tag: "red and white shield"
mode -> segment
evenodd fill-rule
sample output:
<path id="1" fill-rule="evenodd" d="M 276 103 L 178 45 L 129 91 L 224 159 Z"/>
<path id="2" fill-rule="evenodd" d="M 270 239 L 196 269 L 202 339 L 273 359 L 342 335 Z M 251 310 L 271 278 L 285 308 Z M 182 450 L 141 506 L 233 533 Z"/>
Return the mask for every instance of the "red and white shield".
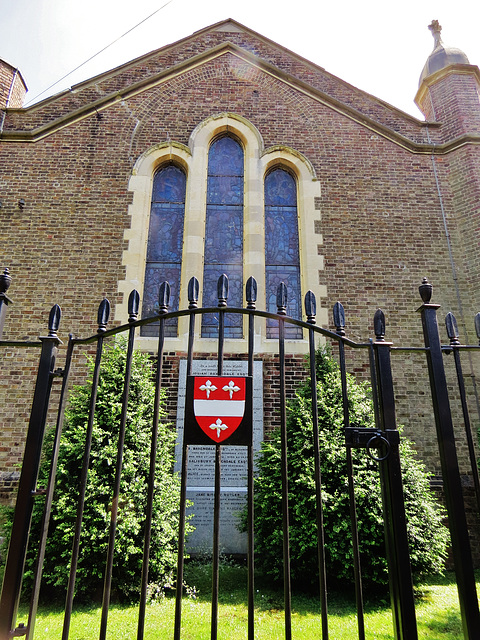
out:
<path id="1" fill-rule="evenodd" d="M 193 408 L 196 421 L 204 433 L 216 444 L 228 439 L 241 423 L 245 412 L 246 382 L 245 377 L 219 376 L 194 376 L 194 383 Z"/>

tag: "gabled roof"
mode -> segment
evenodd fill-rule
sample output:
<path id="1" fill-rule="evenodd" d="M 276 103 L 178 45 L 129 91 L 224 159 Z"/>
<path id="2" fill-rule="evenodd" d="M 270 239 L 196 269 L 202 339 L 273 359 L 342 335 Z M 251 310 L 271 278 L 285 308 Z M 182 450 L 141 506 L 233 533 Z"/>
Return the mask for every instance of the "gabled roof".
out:
<path id="1" fill-rule="evenodd" d="M 106 109 L 115 104 L 149 89 L 196 66 L 206 63 L 222 55 L 231 54 L 352 120 L 401 146 L 417 153 L 430 153 L 433 145 L 425 143 L 424 128 L 427 124 L 338 78 L 324 69 L 232 19 L 228 19 L 200 30 L 187 37 L 158 49 L 73 86 L 70 90 L 59 93 L 25 109 L 9 110 L 1 138 L 5 141 L 36 141 L 74 122 Z"/>

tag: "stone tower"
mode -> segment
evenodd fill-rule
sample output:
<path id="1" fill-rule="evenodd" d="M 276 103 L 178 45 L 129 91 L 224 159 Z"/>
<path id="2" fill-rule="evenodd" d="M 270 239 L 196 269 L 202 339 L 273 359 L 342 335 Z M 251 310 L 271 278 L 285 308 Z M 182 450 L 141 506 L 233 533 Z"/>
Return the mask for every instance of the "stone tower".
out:
<path id="1" fill-rule="evenodd" d="M 21 108 L 23 105 L 23 101 L 27 91 L 27 87 L 19 70 L 0 58 L 0 109 L 11 108 Z"/>
<path id="2" fill-rule="evenodd" d="M 445 46 L 441 37 L 442 28 L 436 19 L 429 26 L 434 38 L 434 48 L 427 60 L 421 73 L 418 91 L 415 98 L 416 103 L 429 121 L 442 123 L 443 135 L 445 139 L 452 139 L 467 134 L 480 134 L 480 102 L 479 98 L 480 84 L 480 71 L 476 65 L 471 65 L 465 53 L 459 49 Z"/>
<path id="3" fill-rule="evenodd" d="M 427 119 L 429 140 L 433 145 L 432 158 L 438 194 L 442 207 L 443 219 L 449 246 L 450 257 L 459 306 L 464 308 L 466 315 L 473 315 L 477 311 L 468 308 L 469 300 L 478 299 L 479 293 L 478 276 L 480 268 L 480 254 L 478 250 L 478 232 L 480 225 L 480 73 L 478 66 L 470 64 L 466 54 L 459 49 L 445 46 L 441 37 L 441 27 L 436 19 L 428 26 L 434 38 L 434 48 L 427 60 L 421 74 L 415 101 Z M 467 300 L 460 304 L 460 289 L 467 293 Z"/>

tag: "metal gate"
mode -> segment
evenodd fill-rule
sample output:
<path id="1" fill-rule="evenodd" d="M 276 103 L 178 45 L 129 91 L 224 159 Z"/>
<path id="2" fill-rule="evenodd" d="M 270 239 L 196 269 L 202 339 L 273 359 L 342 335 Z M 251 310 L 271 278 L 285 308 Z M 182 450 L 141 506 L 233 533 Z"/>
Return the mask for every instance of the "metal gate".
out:
<path id="1" fill-rule="evenodd" d="M 320 461 L 322 453 L 319 448 L 315 359 L 316 337 L 323 336 L 337 345 L 342 384 L 344 427 L 346 449 L 358 625 L 358 638 L 365 638 L 362 585 L 355 502 L 355 481 L 352 463 L 352 448 L 365 448 L 378 465 L 381 482 L 394 637 L 399 640 L 414 640 L 418 637 L 409 555 L 399 453 L 400 438 L 396 423 L 391 357 L 393 351 L 409 350 L 385 341 L 385 315 L 378 309 L 374 317 L 375 338 L 360 343 L 346 337 L 344 308 L 338 302 L 333 309 L 335 332 L 316 326 L 316 301 L 311 291 L 305 295 L 306 322 L 286 316 L 287 292 L 283 282 L 277 290 L 277 313 L 256 310 L 256 282 L 252 277 L 246 283 L 246 308 L 228 308 L 228 278 L 224 275 L 218 280 L 218 307 L 198 308 L 199 284 L 193 277 L 188 284 L 189 308 L 169 313 L 170 286 L 165 281 L 159 289 L 158 316 L 138 320 L 140 300 L 136 290 L 130 294 L 128 324 L 108 330 L 109 304 L 105 298 L 98 308 L 97 333 L 87 338 L 69 338 L 63 369 L 55 369 L 55 361 L 60 341 L 57 335 L 61 313 L 57 304 L 50 311 L 48 334 L 35 343 L 0 341 L 0 346 L 18 348 L 39 346 L 41 351 L 10 543 L 0 603 L 0 640 L 23 636 L 33 639 L 50 512 L 54 493 L 56 469 L 73 355 L 84 347 L 96 350 L 88 423 L 68 586 L 64 614 L 63 640 L 68 638 L 72 611 L 95 407 L 104 340 L 124 332 L 128 337 L 115 480 L 113 488 L 108 553 L 106 558 L 102 613 L 99 635 L 100 640 L 106 639 L 118 514 L 118 504 L 132 356 L 137 328 L 155 322 L 159 324 L 155 379 L 156 383 L 155 413 L 152 426 L 150 475 L 144 537 L 144 549 L 137 639 L 144 637 L 156 451 L 158 431 L 158 407 L 164 361 L 165 325 L 169 319 L 187 316 L 189 320 L 187 366 L 187 375 L 191 374 L 195 351 L 196 324 L 203 314 L 214 313 L 218 319 L 217 374 L 223 375 L 226 313 L 244 315 L 248 346 L 248 376 L 252 376 L 254 357 L 254 322 L 257 317 L 267 319 L 278 327 L 279 404 L 282 447 L 281 454 L 285 635 L 286 640 L 292 638 L 288 486 L 287 416 L 285 366 L 289 343 L 285 331 L 287 326 L 296 326 L 308 337 L 311 387 L 315 467 L 316 509 L 321 615 L 319 634 L 324 640 L 329 636 Z M 444 353 L 453 353 L 475 488 L 480 514 L 480 487 L 461 364 L 461 353 L 479 346 L 461 344 L 455 319 L 450 313 L 447 317 L 447 331 L 451 343 L 442 346 L 437 325 L 437 305 L 431 303 L 432 287 L 425 279 L 420 288 L 422 303 L 420 308 L 425 346 L 412 348 L 424 352 L 427 361 L 451 538 L 451 544 L 465 638 L 471 640 L 480 638 L 480 621 L 469 536 L 443 358 Z M 365 350 L 370 367 L 376 423 L 375 428 L 352 428 L 349 423 L 347 384 L 346 349 Z M 247 483 L 248 579 L 248 639 L 255 638 L 254 595 L 254 449 L 250 441 L 247 445 L 248 475 Z M 218 624 L 221 444 L 215 444 L 215 473 L 211 638 L 216 640 Z M 52 384 L 61 380 L 55 437 L 48 486 L 43 491 L 36 487 Z M 183 563 L 184 559 L 186 484 L 189 445 L 185 438 L 182 455 L 179 542 L 174 640 L 181 639 Z M 16 623 L 27 549 L 29 544 L 38 545 L 37 565 L 27 623 Z M 40 495 L 45 502 L 41 540 L 29 541 L 33 503 Z M 6 271 L 0 284 L 0 336 L 9 299 L 6 294 L 9 275 Z M 474 323 L 480 339 L 480 317 L 479 313 Z"/>

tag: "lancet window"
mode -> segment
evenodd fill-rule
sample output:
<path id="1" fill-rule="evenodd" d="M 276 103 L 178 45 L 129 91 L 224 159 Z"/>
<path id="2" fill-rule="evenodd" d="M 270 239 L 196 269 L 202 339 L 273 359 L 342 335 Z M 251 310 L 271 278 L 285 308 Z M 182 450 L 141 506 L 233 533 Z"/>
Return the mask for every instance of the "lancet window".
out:
<path id="1" fill-rule="evenodd" d="M 301 318 L 300 258 L 299 251 L 298 219 L 297 208 L 297 187 L 295 179 L 289 172 L 282 168 L 276 168 L 267 174 L 265 182 L 265 269 L 267 308 L 270 312 L 277 312 L 276 297 L 278 286 L 282 281 L 286 284 L 288 293 L 287 314 L 295 318 Z M 276 321 L 267 319 L 267 338 L 274 338 L 278 336 L 278 326 Z M 285 338 L 296 339 L 302 337 L 300 328 L 287 324 Z"/>
<path id="2" fill-rule="evenodd" d="M 223 136 L 214 140 L 209 149 L 208 161 L 207 193 L 203 285 L 203 306 L 217 306 L 217 283 L 219 276 L 225 273 L 229 280 L 228 306 L 241 307 L 243 303 L 243 219 L 244 197 L 244 153 L 241 144 L 229 136 Z M 243 337 L 242 316 L 226 314 L 225 321 L 225 337 Z M 218 333 L 218 314 L 208 314 L 202 318 L 202 337 L 215 337 Z"/>
<path id="3" fill-rule="evenodd" d="M 160 284 L 164 281 L 169 281 L 171 289 L 170 310 L 178 310 L 179 300 L 185 205 L 186 183 L 186 176 L 184 170 L 173 164 L 167 164 L 161 168 L 154 174 L 147 251 L 142 314 L 145 318 L 156 314 L 158 307 L 158 293 Z M 165 332 L 167 336 L 177 336 L 177 320 L 173 319 L 166 322 Z M 158 325 L 151 324 L 141 328 L 141 335 L 146 336 L 158 335 Z"/>

